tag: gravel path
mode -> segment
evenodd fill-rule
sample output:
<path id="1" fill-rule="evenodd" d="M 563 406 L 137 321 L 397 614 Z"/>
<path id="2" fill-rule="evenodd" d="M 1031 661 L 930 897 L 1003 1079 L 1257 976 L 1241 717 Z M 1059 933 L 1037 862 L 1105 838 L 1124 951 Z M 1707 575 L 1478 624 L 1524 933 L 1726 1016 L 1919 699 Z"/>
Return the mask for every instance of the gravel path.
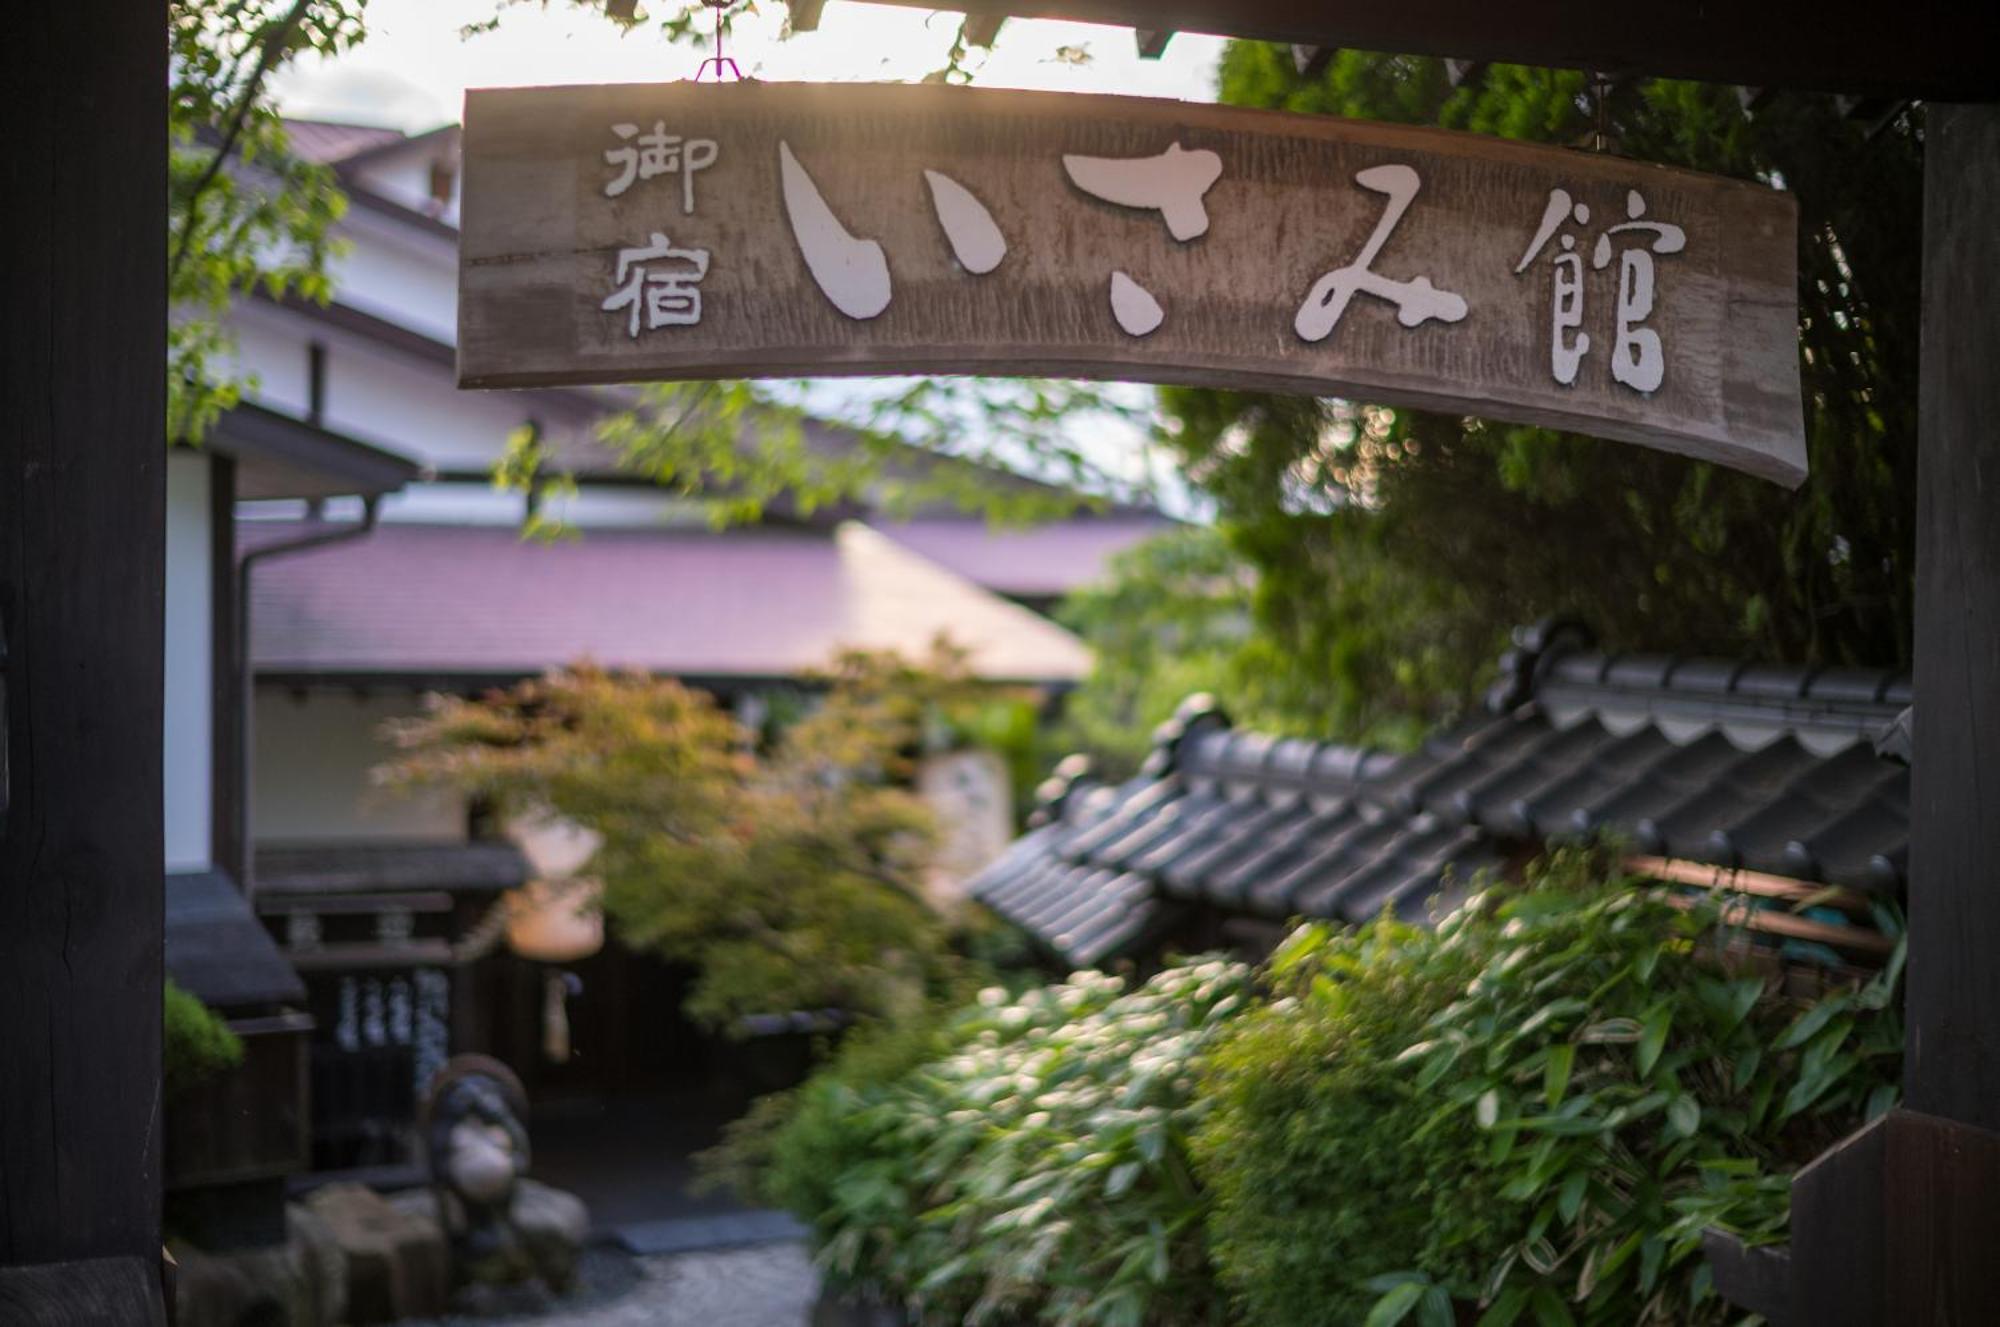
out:
<path id="1" fill-rule="evenodd" d="M 530 1306 L 517 1300 L 495 1299 L 484 1315 L 457 1314 L 427 1327 L 806 1327 L 818 1290 L 818 1276 L 802 1243 L 787 1241 L 750 1246 L 634 1258 L 608 1249 L 591 1250 L 580 1269 L 579 1284 L 561 1304 Z"/>
<path id="2" fill-rule="evenodd" d="M 570 1316 L 549 1317 L 537 1321 L 556 1327 L 805 1327 L 818 1292 L 818 1277 L 803 1246 L 790 1242 L 735 1249 L 640 1258 L 641 1280 L 635 1288 L 614 1302 Z"/>

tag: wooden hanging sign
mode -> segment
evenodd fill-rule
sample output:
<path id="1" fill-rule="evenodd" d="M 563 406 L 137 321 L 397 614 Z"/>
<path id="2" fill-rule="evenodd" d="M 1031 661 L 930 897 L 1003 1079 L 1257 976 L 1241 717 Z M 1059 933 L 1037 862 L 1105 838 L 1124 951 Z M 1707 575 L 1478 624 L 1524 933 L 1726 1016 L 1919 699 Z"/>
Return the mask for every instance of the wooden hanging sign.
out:
<path id="1" fill-rule="evenodd" d="M 1806 474 L 1797 354 L 1794 200 L 1776 189 L 1611 157 L 1460 133 L 1167 101 L 926 86 L 675 83 L 468 92 L 465 119 L 458 351 L 461 386 L 500 387 L 652 380 L 919 373 L 1083 377 L 1304 392 L 1552 426 L 1707 458 L 1793 486 Z"/>

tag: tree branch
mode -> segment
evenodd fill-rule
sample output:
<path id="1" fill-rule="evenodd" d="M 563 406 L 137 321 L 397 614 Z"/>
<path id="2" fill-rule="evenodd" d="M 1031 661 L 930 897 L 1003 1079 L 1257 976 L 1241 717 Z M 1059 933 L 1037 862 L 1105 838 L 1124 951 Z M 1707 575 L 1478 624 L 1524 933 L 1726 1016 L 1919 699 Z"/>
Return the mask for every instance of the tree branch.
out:
<path id="1" fill-rule="evenodd" d="M 257 63 L 234 107 L 218 148 L 188 196 L 184 223 L 169 265 L 168 274 L 169 290 L 188 257 L 198 220 L 200 202 L 219 174 L 228 157 L 234 150 L 262 91 L 263 83 L 281 60 L 292 33 L 301 22 L 313 0 L 296 0 L 284 19 L 270 29 L 262 41 Z"/>

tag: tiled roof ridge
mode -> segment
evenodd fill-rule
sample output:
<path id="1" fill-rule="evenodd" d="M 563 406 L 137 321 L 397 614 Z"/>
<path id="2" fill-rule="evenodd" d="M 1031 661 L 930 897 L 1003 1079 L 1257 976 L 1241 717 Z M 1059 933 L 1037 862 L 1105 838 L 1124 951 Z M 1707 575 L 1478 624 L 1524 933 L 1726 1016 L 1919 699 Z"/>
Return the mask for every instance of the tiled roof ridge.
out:
<path id="1" fill-rule="evenodd" d="M 1800 664 L 1773 664 L 1695 656 L 1600 650 L 1587 626 L 1570 619 L 1547 619 L 1515 631 L 1513 646 L 1501 659 L 1501 676 L 1486 698 L 1489 712 L 1500 715 L 1531 703 L 1561 727 L 1590 717 L 1619 732 L 1650 724 L 1687 733 L 1706 727 L 1720 729 L 1746 747 L 1789 735 L 1817 750 L 1830 751 L 1860 741 L 1878 742 L 1913 701 L 1910 675 L 1894 669 Z"/>
<path id="2" fill-rule="evenodd" d="M 1076 965 L 1096 964 L 1192 923 L 1233 916 L 1275 922 L 1299 915 L 1359 922 L 1388 908 L 1411 921 L 1433 916 L 1476 877 L 1548 842 L 1608 833 L 1648 856 L 1893 897 L 1907 870 L 1910 771 L 1880 744 L 1863 740 L 1871 726 L 1908 730 L 1908 680 L 1890 671 L 1762 666 L 1598 652 L 1580 624 L 1547 621 L 1517 632 L 1490 709 L 1433 733 L 1416 749 L 1401 755 L 1234 729 L 1209 696 L 1190 697 L 1160 729 L 1140 775 L 1117 785 L 1089 780 L 1087 763 L 1072 758 L 1044 788 L 1034 828 L 970 883 L 971 893 Z"/>

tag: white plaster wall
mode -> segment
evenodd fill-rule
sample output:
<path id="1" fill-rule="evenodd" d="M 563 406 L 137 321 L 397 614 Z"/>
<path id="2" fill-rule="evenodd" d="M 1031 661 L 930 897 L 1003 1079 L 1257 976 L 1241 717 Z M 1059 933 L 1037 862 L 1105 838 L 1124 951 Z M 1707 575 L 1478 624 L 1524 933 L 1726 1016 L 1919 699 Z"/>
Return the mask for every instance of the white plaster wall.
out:
<path id="1" fill-rule="evenodd" d="M 209 457 L 204 453 L 178 448 L 168 455 L 166 502 L 163 773 L 165 866 L 168 871 L 201 870 L 212 865 L 213 722 L 214 716 Z"/>
<path id="2" fill-rule="evenodd" d="M 304 418 L 309 408 L 309 337 L 298 315 L 243 300 L 233 309 L 229 319 L 237 338 L 233 359 L 233 371 L 252 380 L 245 395 L 259 404 L 295 418 Z"/>
<path id="3" fill-rule="evenodd" d="M 409 222 L 369 212 L 365 204 L 356 203 L 341 226 L 342 237 L 350 241 L 349 248 L 330 265 L 336 298 L 341 302 L 443 341 L 455 340 L 457 309 L 456 239 L 412 230 Z"/>
<path id="4" fill-rule="evenodd" d="M 345 340 L 327 345 L 324 422 L 329 429 L 379 444 L 440 470 L 484 470 L 504 452 L 509 435 L 534 413 L 531 403 L 513 394 L 459 391 L 447 367 L 424 363 L 377 349 L 366 349 Z"/>
<path id="5" fill-rule="evenodd" d="M 458 138 L 456 133 L 412 146 L 407 150 L 376 158 L 359 168 L 359 181 L 365 187 L 413 210 L 435 215 L 447 224 L 456 225 L 459 213 L 461 166 Z M 431 170 L 433 162 L 441 160 L 452 171 L 451 194 L 440 210 L 431 194 Z"/>
<path id="6" fill-rule="evenodd" d="M 573 494 L 551 496 L 541 509 L 548 519 L 583 529 L 711 529 L 706 507 L 665 489 L 585 483 Z M 381 509 L 382 522 L 519 527 L 525 518 L 525 498 L 517 492 L 495 490 L 490 482 L 416 483 L 384 500 Z"/>
<path id="7" fill-rule="evenodd" d="M 372 786 L 370 770 L 395 754 L 377 731 L 385 720 L 420 712 L 420 698 L 407 690 L 358 696 L 346 690 L 311 690 L 300 697 L 289 691 L 261 686 L 255 699 L 252 834 L 255 842 L 386 840 L 463 841 L 466 836 L 466 805 L 457 795 L 390 793 Z"/>

